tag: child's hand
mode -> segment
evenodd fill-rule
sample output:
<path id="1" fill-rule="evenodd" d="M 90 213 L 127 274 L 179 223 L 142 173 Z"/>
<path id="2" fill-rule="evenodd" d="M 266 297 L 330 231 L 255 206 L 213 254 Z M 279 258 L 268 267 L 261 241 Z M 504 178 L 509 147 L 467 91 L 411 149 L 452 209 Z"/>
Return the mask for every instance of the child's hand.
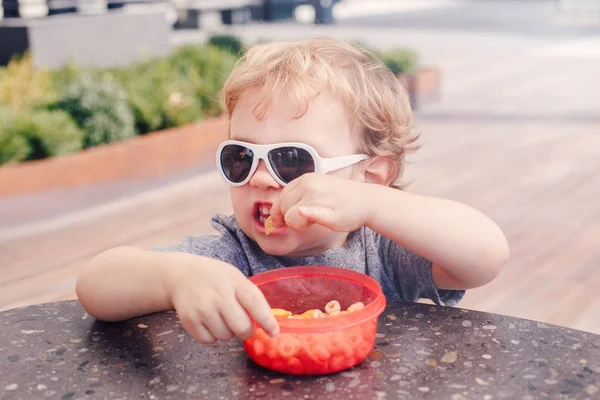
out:
<path id="1" fill-rule="evenodd" d="M 249 338 L 255 332 L 250 316 L 268 333 L 275 337 L 279 332 L 279 327 L 269 305 L 261 291 L 234 266 L 217 260 L 208 260 L 203 257 L 201 263 L 174 268 L 180 268 L 172 277 L 169 291 L 172 303 L 184 328 L 199 342 L 206 344 L 211 344 L 218 340 L 228 340 L 236 336 L 243 340 Z"/>
<path id="2" fill-rule="evenodd" d="M 344 232 L 350 232 L 364 225 L 369 211 L 369 203 L 367 197 L 368 187 L 363 183 L 328 175 L 310 173 L 302 176 L 294 180 L 283 189 L 279 198 L 273 205 L 271 209 L 271 217 L 275 226 L 280 226 L 284 224 L 295 230 L 305 229 L 316 223 L 327 227 L 335 231 Z"/>

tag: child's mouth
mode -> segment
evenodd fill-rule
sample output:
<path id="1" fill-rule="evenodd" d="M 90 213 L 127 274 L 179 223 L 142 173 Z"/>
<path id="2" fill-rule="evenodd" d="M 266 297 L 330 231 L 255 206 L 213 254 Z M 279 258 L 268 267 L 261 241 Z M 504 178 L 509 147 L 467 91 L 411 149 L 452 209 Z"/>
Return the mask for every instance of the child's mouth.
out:
<path id="1" fill-rule="evenodd" d="M 256 231 L 261 234 L 267 235 L 265 228 L 265 223 L 270 216 L 272 205 L 272 203 L 262 202 L 255 202 L 253 210 L 254 225 Z M 284 225 L 274 230 L 269 232 L 269 236 L 278 236 L 285 235 L 289 229 Z"/>
<path id="2" fill-rule="evenodd" d="M 256 215 L 260 223 L 264 226 L 265 222 L 269 217 L 270 216 L 271 204 L 263 203 L 257 203 L 256 211 Z"/>

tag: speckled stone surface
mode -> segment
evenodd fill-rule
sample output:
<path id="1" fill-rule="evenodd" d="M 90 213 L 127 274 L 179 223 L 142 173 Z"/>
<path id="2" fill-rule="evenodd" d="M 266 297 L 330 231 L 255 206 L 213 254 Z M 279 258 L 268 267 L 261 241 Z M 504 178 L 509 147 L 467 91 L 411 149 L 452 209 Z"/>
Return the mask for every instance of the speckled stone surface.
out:
<path id="1" fill-rule="evenodd" d="M 600 399 L 600 336 L 530 321 L 446 307 L 435 307 L 421 304 L 389 306 L 380 319 L 376 348 L 362 364 L 348 371 L 321 377 L 297 377 L 269 372 L 249 361 L 239 340 L 207 346 L 196 343 L 182 328 L 174 312 L 159 313 L 119 323 L 102 323 L 87 315 L 76 300 L 0 312 L 0 399 L 50 399 L 176 399 L 187 398 L 210 399 L 322 399 L 485 399 Z"/>

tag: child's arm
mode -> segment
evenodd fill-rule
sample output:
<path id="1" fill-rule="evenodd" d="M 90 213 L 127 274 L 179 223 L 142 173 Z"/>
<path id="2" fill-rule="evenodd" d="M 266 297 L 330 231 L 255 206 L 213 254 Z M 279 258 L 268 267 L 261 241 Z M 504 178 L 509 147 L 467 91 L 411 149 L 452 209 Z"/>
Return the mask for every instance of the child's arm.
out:
<path id="1" fill-rule="evenodd" d="M 368 199 L 366 203 L 368 210 L 365 223 L 368 227 L 391 240 L 431 261 L 434 284 L 440 289 L 468 289 L 483 285 L 493 280 L 499 273 L 509 256 L 508 244 L 502 231 L 492 220 L 469 206 L 450 200 L 419 195 L 378 185 L 372 185 L 367 189 Z"/>
<path id="2" fill-rule="evenodd" d="M 418 195 L 377 184 L 368 184 L 327 175 L 307 174 L 288 184 L 270 210 L 275 226 L 285 223 L 293 229 L 304 229 L 316 223 L 337 231 L 351 231 L 365 225 L 403 247 L 431 261 L 434 284 L 440 289 L 467 289 L 483 285 L 494 279 L 508 258 L 508 245 L 503 233 L 497 225 L 483 214 L 470 207 L 455 201 Z"/>
<path id="3" fill-rule="evenodd" d="M 174 308 L 184 327 L 197 340 L 203 343 L 211 343 L 217 340 L 227 340 L 234 336 L 246 338 L 252 334 L 253 328 L 248 313 L 268 332 L 276 334 L 278 327 L 266 300 L 258 288 L 253 284 L 234 266 L 215 259 L 183 253 L 170 253 L 154 252 L 128 247 L 118 247 L 101 253 L 89 262 L 77 281 L 76 292 L 83 307 L 93 316 L 101 320 L 114 321 Z"/>

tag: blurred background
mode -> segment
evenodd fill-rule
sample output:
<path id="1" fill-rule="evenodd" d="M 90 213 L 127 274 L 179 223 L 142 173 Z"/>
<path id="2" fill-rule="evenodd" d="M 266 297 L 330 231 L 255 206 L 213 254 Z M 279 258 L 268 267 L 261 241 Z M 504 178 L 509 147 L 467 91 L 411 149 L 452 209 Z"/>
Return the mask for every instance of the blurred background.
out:
<path id="1" fill-rule="evenodd" d="M 78 0 L 2 0 L 0 27 L 0 306 L 2 310 L 29 304 L 75 298 L 74 285 L 81 267 L 97 253 L 120 244 L 149 247 L 179 242 L 187 235 L 210 234 L 210 216 L 231 211 L 227 187 L 214 170 L 214 151 L 228 130 L 218 105 L 218 93 L 231 68 L 247 46 L 257 42 L 327 36 L 358 42 L 376 52 L 407 86 L 414 110 L 414 129 L 421 134 L 421 149 L 411 157 L 405 177 L 413 192 L 456 199 L 482 210 L 501 226 L 510 242 L 511 258 L 499 278 L 487 286 L 467 292 L 462 307 L 520 317 L 600 333 L 600 27 L 600 0 Z"/>

